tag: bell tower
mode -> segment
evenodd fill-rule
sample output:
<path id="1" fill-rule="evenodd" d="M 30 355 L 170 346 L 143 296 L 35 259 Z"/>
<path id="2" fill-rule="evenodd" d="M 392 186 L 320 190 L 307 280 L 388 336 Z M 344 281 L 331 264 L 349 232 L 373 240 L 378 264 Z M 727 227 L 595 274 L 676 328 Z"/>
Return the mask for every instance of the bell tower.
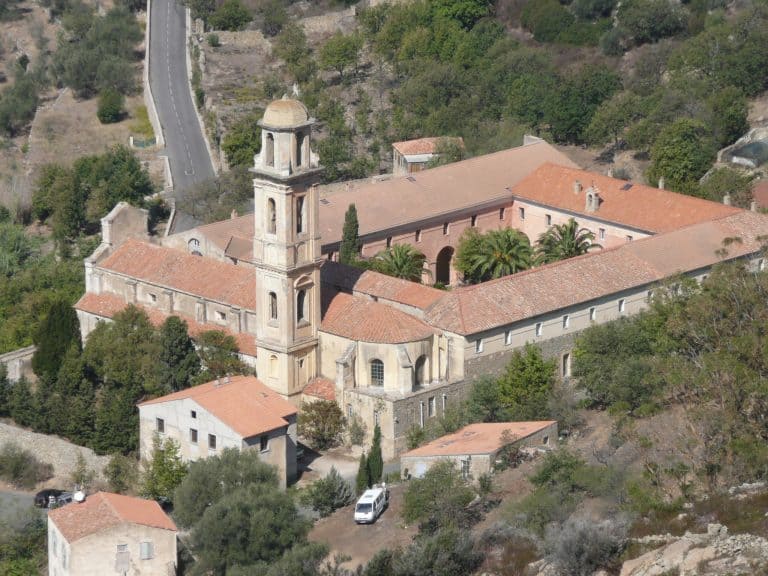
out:
<path id="1" fill-rule="evenodd" d="M 254 223 L 253 256 L 255 265 L 257 297 L 256 310 L 257 374 L 263 382 L 289 399 L 298 399 L 303 387 L 318 371 L 318 333 L 320 322 L 320 280 L 321 248 L 318 222 L 319 200 L 316 186 L 322 170 L 310 148 L 312 127 L 315 122 L 301 102 L 285 98 L 269 103 L 261 120 L 262 136 L 261 152 L 254 157 Z"/>

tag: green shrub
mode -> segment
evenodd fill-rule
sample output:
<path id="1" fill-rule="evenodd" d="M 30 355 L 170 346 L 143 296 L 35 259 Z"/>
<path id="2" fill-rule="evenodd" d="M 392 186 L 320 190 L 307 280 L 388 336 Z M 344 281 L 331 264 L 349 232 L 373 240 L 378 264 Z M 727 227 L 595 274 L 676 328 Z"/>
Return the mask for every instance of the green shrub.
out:
<path id="1" fill-rule="evenodd" d="M 332 467 L 328 474 L 323 478 L 310 485 L 302 497 L 304 503 L 311 506 L 313 510 L 319 513 L 321 517 L 325 517 L 331 514 L 336 510 L 352 503 L 355 497 L 354 491 L 351 485 L 341 477 L 335 467 Z"/>
<path id="2" fill-rule="evenodd" d="M 243 30 L 247 24 L 251 21 L 252 15 L 240 0 L 225 0 L 217 10 L 212 15 L 209 20 L 209 24 L 215 29 L 220 30 L 234 31 Z"/>
<path id="3" fill-rule="evenodd" d="M 403 509 L 404 519 L 408 522 L 427 521 L 432 520 L 439 526 L 456 523 L 469 503 L 474 497 L 473 491 L 461 477 L 459 472 L 453 462 L 444 460 L 436 463 L 420 478 L 411 479 L 405 494 Z"/>
<path id="4" fill-rule="evenodd" d="M 21 448 L 16 443 L 6 442 L 0 449 L 0 478 L 19 488 L 32 489 L 38 483 L 50 479 L 53 475 L 53 468 L 51 464 L 41 462 L 30 452 Z"/>
<path id="5" fill-rule="evenodd" d="M 571 518 L 561 526 L 556 525 L 548 529 L 545 541 L 548 560 L 558 568 L 558 573 L 572 576 L 592 574 L 601 569 L 613 571 L 620 567 L 619 557 L 627 542 L 628 523 L 620 519 L 611 519 L 598 522 L 581 518 Z"/>
<path id="6" fill-rule="evenodd" d="M 310 441 L 313 447 L 322 450 L 337 445 L 340 440 L 345 420 L 342 412 L 337 403 L 333 401 L 319 400 L 304 405 L 303 409 L 299 416 L 299 432 Z"/>
<path id="7" fill-rule="evenodd" d="M 106 124 L 119 122 L 124 115 L 124 96 L 112 88 L 107 88 L 100 93 L 97 114 L 97 116 L 102 124 Z"/>
<path id="8" fill-rule="evenodd" d="M 123 494 L 133 492 L 135 488 L 138 475 L 138 463 L 135 458 L 117 453 L 112 456 L 105 469 L 106 476 L 109 486 L 109 490 L 116 493 Z"/>
<path id="9" fill-rule="evenodd" d="M 220 40 L 218 34 L 213 33 L 209 33 L 207 37 L 207 42 L 209 46 L 214 48 L 220 46 Z"/>

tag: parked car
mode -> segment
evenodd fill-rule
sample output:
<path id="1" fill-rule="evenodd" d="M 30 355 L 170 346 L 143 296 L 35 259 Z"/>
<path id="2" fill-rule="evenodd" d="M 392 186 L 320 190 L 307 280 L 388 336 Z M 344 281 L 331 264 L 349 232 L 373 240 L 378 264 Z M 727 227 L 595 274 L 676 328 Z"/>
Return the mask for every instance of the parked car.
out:
<path id="1" fill-rule="evenodd" d="M 44 489 L 36 494 L 34 500 L 34 504 L 36 507 L 45 508 L 49 507 L 52 497 L 54 501 L 61 496 L 64 492 L 63 490 L 55 489 Z"/>
<path id="2" fill-rule="evenodd" d="M 374 523 L 388 505 L 389 501 L 389 491 L 385 483 L 381 486 L 376 486 L 365 491 L 359 499 L 355 507 L 354 516 L 355 523 Z"/>

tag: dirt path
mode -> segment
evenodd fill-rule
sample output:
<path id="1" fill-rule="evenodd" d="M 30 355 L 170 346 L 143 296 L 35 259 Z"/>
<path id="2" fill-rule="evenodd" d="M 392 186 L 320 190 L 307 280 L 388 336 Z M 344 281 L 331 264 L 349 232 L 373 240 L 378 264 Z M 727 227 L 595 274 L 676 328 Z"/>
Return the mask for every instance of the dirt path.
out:
<path id="1" fill-rule="evenodd" d="M 410 543 L 417 530 L 417 526 L 405 526 L 401 514 L 405 485 L 391 486 L 389 507 L 373 525 L 357 525 L 353 519 L 354 504 L 339 510 L 332 515 L 317 522 L 308 536 L 311 541 L 324 542 L 331 547 L 331 555 L 341 554 L 351 558 L 344 566 L 353 569 L 368 562 L 379 550 L 401 547 Z"/>

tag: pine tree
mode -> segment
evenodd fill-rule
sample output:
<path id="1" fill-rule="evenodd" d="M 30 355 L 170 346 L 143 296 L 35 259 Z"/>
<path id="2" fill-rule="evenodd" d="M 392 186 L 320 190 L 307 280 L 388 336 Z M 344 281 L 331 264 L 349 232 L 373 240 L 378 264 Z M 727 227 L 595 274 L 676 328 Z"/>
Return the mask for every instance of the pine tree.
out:
<path id="1" fill-rule="evenodd" d="M 356 489 L 358 494 L 362 493 L 367 488 L 371 485 L 369 471 L 368 462 L 365 454 L 363 451 L 359 462 L 359 466 L 356 478 Z"/>
<path id="2" fill-rule="evenodd" d="M 71 345 L 75 344 L 79 350 L 81 346 L 79 323 L 75 312 L 71 305 L 62 300 L 57 300 L 51 306 L 33 339 L 37 349 L 32 359 L 32 367 L 36 375 L 41 378 L 51 380 L 55 378 L 61 365 L 64 356 Z"/>
<path id="3" fill-rule="evenodd" d="M 339 261 L 344 264 L 352 264 L 357 260 L 360 248 L 359 231 L 359 225 L 355 203 L 349 205 L 345 217 L 339 255 Z"/>
<path id="4" fill-rule="evenodd" d="M 381 448 L 381 433 L 379 425 L 375 425 L 372 446 L 368 460 L 369 480 L 370 484 L 375 484 L 381 481 L 383 470 L 383 460 Z"/>
<path id="5" fill-rule="evenodd" d="M 163 324 L 160 329 L 160 374 L 161 384 L 169 391 L 177 391 L 189 387 L 192 381 L 200 372 L 200 361 L 192 341 L 188 334 L 187 323 L 176 316 L 171 316 Z"/>
<path id="6" fill-rule="evenodd" d="M 18 424 L 22 426 L 33 427 L 36 423 L 38 411 L 37 400 L 31 389 L 27 380 L 22 377 L 21 379 L 10 386 L 9 402 L 11 418 Z"/>

